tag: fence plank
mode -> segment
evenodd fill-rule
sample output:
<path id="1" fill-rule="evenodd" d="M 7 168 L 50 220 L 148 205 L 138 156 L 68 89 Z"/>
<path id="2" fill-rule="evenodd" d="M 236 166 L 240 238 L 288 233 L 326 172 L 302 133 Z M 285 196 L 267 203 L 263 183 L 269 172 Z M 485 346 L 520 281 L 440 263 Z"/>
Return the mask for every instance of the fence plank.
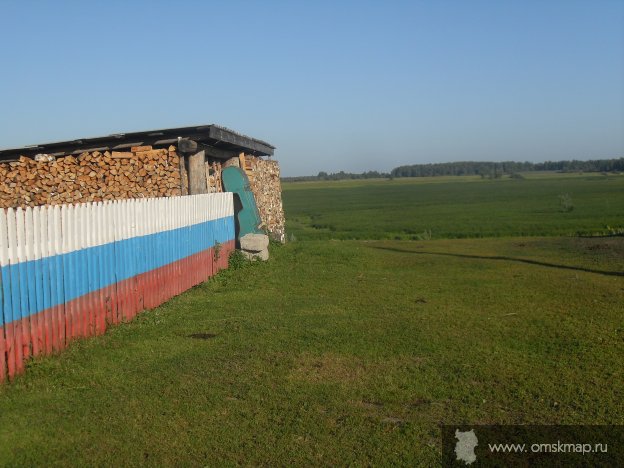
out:
<path id="1" fill-rule="evenodd" d="M 118 303 L 117 307 L 118 309 L 119 321 L 122 322 L 126 320 L 126 309 L 124 291 L 124 284 L 121 272 L 121 269 L 123 265 L 123 255 L 121 249 L 121 227 L 122 225 L 120 217 L 120 201 L 113 201 L 113 211 L 114 243 L 115 267 L 116 294 Z"/>
<path id="2" fill-rule="evenodd" d="M 40 354 L 41 340 L 38 316 L 36 315 L 38 298 L 38 294 L 37 279 L 35 270 L 34 253 L 33 209 L 27 206 L 24 213 L 24 249 L 25 253 L 27 281 L 25 285 L 28 293 L 28 307 L 24 310 L 30 324 L 30 334 L 31 352 L 34 357 Z"/>
<path id="3" fill-rule="evenodd" d="M 69 280 L 77 285 L 73 295 L 76 304 L 74 310 L 74 315 L 76 319 L 77 331 L 77 336 L 82 338 L 88 336 L 88 332 L 89 322 L 87 308 L 84 306 L 87 300 L 80 292 L 88 288 L 88 262 L 84 248 L 85 240 L 83 233 L 83 212 L 81 203 L 74 206 L 73 218 L 74 217 L 72 228 L 73 226 L 72 252 L 70 256 L 73 258 L 74 276 Z"/>
<path id="4" fill-rule="evenodd" d="M 125 275 L 130 263 L 130 257 L 124 253 L 123 242 L 126 238 L 127 223 L 125 205 L 125 201 L 118 201 L 116 204 L 116 242 L 118 247 L 117 256 L 117 274 L 119 291 L 120 305 L 122 312 L 122 320 L 127 321 L 131 320 L 130 293 L 129 283 Z"/>
<path id="5" fill-rule="evenodd" d="M 11 308 L 6 310 L 6 318 L 10 317 L 11 322 L 5 327 L 5 334 L 7 337 L 7 368 L 10 379 L 19 371 L 23 353 L 21 328 L 19 326 L 19 321 L 20 317 L 19 312 L 21 296 L 19 286 L 19 272 L 17 252 L 17 239 L 16 214 L 12 207 L 6 210 L 7 220 L 7 236 L 9 252 L 8 280 L 9 280 L 10 293 L 8 298 L 10 298 Z"/>
<path id="6" fill-rule="evenodd" d="M 8 265 L 9 261 L 8 240 L 6 214 L 5 210 L 0 210 L 0 278 L 1 282 L 0 287 L 1 294 L 0 307 L 0 383 L 6 379 L 8 370 L 7 365 L 8 351 L 10 335 L 5 331 L 11 318 L 11 300 L 10 285 Z"/>
<path id="7" fill-rule="evenodd" d="M 58 351 L 64 348 L 65 344 L 64 296 L 62 289 L 63 268 L 61 255 L 62 251 L 61 228 L 61 208 L 58 206 L 48 208 L 48 239 L 50 260 L 48 263 L 48 267 L 50 278 L 50 289 L 51 303 L 54 304 L 53 309 L 53 351 Z"/>
<path id="8" fill-rule="evenodd" d="M 96 227 L 92 239 L 95 247 L 93 253 L 95 277 L 94 286 L 97 290 L 96 301 L 97 301 L 96 334 L 101 336 L 106 330 L 106 312 L 104 295 L 103 268 L 103 257 L 101 249 L 103 244 L 103 228 L 102 216 L 103 212 L 102 207 L 102 202 L 97 202 L 91 205 L 92 213 L 92 222 Z"/>
<path id="9" fill-rule="evenodd" d="M 120 274 L 120 270 L 122 262 L 122 255 L 120 243 L 121 238 L 120 231 L 120 206 L 119 201 L 113 201 L 112 212 L 112 217 L 114 244 L 114 249 L 115 261 L 114 265 L 115 285 L 115 292 L 117 299 L 117 305 L 118 321 L 122 323 L 125 319 L 125 314 L 123 290 L 121 283 L 122 279 Z"/>
<path id="10" fill-rule="evenodd" d="M 71 205 L 69 206 L 64 206 L 65 209 L 62 228 L 64 248 L 64 259 L 63 263 L 64 273 L 64 292 L 66 303 L 66 336 L 67 343 L 79 337 L 82 329 L 79 319 L 78 308 L 78 304 L 74 297 L 74 293 L 77 289 L 79 282 L 76 278 L 77 274 L 76 272 L 77 256 L 75 240 L 78 235 L 76 207 Z"/>
<path id="11" fill-rule="evenodd" d="M 53 350 L 53 343 L 54 339 L 53 332 L 53 315 L 51 307 L 50 294 L 51 289 L 50 280 L 50 275 L 48 267 L 49 260 L 48 225 L 48 209 L 45 207 L 35 207 L 33 215 L 35 226 L 35 257 L 38 264 L 37 269 L 37 276 L 39 281 L 41 302 L 38 312 L 41 316 L 40 324 L 43 325 L 43 341 L 44 339 L 43 353 L 47 355 L 51 354 Z"/>
<path id="12" fill-rule="evenodd" d="M 92 293 L 83 294 L 85 299 L 83 305 L 87 322 L 86 336 L 91 336 L 95 335 L 96 323 L 96 315 L 97 303 L 95 289 L 95 283 L 94 260 L 91 249 L 88 248 L 92 245 L 93 230 L 90 225 L 91 211 L 91 206 L 86 204 L 80 204 L 82 214 L 81 221 L 81 250 L 84 254 L 86 270 L 86 276 L 88 280 L 86 287 L 81 293 L 88 291 Z"/>
<path id="13" fill-rule="evenodd" d="M 139 286 L 137 277 L 133 273 L 140 270 L 140 262 L 136 255 L 131 255 L 132 262 L 130 271 L 130 275 L 132 298 L 132 319 L 142 310 L 143 300 L 142 294 L 139 291 Z M 136 200 L 127 200 L 127 214 L 129 222 L 128 238 L 135 240 L 137 240 L 137 224 L 143 220 L 140 217 L 138 203 Z M 136 246 L 140 242 L 134 242 L 134 253 L 136 253 Z"/>
<path id="14" fill-rule="evenodd" d="M 17 254 L 19 278 L 18 280 L 20 296 L 19 309 L 15 312 L 19 313 L 18 326 L 22 341 L 22 361 L 20 365 L 23 370 L 24 361 L 30 357 L 32 353 L 32 336 L 30 328 L 30 321 L 28 316 L 30 293 L 28 286 L 28 268 L 26 254 L 25 213 L 20 207 L 15 212 L 17 231 Z"/>

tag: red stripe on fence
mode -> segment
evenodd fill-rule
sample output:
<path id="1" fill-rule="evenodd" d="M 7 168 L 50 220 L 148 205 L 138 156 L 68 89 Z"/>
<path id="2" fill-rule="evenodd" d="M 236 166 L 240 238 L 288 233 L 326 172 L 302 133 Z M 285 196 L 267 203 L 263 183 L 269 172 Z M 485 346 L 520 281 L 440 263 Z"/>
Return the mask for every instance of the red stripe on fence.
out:
<path id="1" fill-rule="evenodd" d="M 4 328 L 0 326 L 0 382 L 4 381 L 6 377 L 6 365 L 5 367 L 6 359 L 6 345 Z"/>

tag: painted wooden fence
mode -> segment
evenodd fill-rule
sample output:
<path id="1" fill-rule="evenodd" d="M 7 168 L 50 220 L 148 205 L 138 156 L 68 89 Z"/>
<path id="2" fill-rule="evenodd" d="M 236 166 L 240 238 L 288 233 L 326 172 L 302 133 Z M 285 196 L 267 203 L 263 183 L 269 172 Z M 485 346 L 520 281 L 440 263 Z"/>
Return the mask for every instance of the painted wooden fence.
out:
<path id="1" fill-rule="evenodd" d="M 0 381 L 22 372 L 26 360 L 32 356 L 55 353 L 63 349 L 71 340 L 104 333 L 108 325 L 131 320 L 140 311 L 158 306 L 170 298 L 206 280 L 220 269 L 226 268 L 229 254 L 234 248 L 235 231 L 232 193 L 217 193 L 181 197 L 128 200 L 47 207 L 0 210 L 0 264 L 1 268 L 0 333 Z"/>

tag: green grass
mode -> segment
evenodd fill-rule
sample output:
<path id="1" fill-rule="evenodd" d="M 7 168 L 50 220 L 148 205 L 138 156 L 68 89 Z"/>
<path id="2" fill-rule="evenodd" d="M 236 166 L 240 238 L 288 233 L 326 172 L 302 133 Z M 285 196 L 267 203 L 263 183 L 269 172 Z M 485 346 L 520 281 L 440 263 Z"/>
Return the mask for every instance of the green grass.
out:
<path id="1" fill-rule="evenodd" d="M 623 226 L 623 177 L 529 174 L 525 180 L 483 180 L 475 178 L 445 178 L 285 184 L 284 198 L 290 229 L 299 240 L 273 249 L 269 263 L 243 263 L 128 324 L 113 328 L 103 336 L 77 342 L 60 355 L 30 362 L 27 373 L 0 389 L 0 465 L 196 466 L 215 465 L 438 465 L 440 458 L 440 424 L 471 423 L 624 424 L 624 237 L 594 238 L 554 237 L 580 230 L 602 230 L 604 224 Z M 434 240 L 309 240 L 317 238 L 380 238 L 411 237 L 430 229 Z M 575 205 L 572 212 L 561 212 L 557 195 L 569 192 Z M 452 238 L 523 234 L 535 237 Z"/>
<path id="2" fill-rule="evenodd" d="M 580 234 L 607 233 L 607 226 L 624 229 L 624 175 L 527 173 L 524 179 L 503 179 L 489 180 L 476 177 L 441 177 L 386 180 L 291 183 L 284 184 L 284 204 L 287 214 L 288 232 L 298 239 L 419 239 L 430 232 L 432 238 L 466 238 L 516 236 L 564 236 Z M 572 198 L 573 210 L 568 212 L 562 210 L 559 195 L 567 194 Z"/>
<path id="3" fill-rule="evenodd" d="M 623 280 L 621 276 L 624 239 L 514 239 L 448 240 L 421 242 L 296 242 L 273 250 L 272 261 L 229 272 L 100 337 L 76 343 L 60 356 L 33 361 L 26 375 L 0 389 L 0 465 L 18 465 L 185 465 L 436 464 L 440 456 L 439 423 L 624 423 L 624 359 Z M 188 337 L 199 332 L 216 335 L 207 341 Z"/>

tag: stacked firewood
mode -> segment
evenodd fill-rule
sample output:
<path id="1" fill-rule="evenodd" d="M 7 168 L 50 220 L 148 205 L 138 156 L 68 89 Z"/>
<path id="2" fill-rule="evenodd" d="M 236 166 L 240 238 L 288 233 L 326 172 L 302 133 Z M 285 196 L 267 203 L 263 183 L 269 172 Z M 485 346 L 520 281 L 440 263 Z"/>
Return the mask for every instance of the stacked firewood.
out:
<path id="1" fill-rule="evenodd" d="M 57 157 L 46 155 L 39 155 L 33 159 L 23 156 L 17 161 L 0 164 L 0 208 L 19 207 L 137 198 L 172 196 L 181 195 L 185 188 L 180 176 L 180 160 L 173 145 L 164 149 L 154 149 L 150 146 L 132 147 L 128 152 L 108 151 L 103 152 L 97 151 L 85 152 L 77 156 L 72 155 Z"/>
<path id="2" fill-rule="evenodd" d="M 244 167 L 250 181 L 250 186 L 256 201 L 263 227 L 271 237 L 280 242 L 285 242 L 285 219 L 282 204 L 280 176 L 280 171 L 278 162 L 273 160 L 264 159 L 257 157 L 245 155 Z"/>
<path id="3" fill-rule="evenodd" d="M 206 161 L 205 165 L 206 169 L 207 189 L 209 193 L 218 193 L 223 191 L 222 182 L 222 178 L 221 174 L 222 170 L 222 163 L 215 161 Z"/>

